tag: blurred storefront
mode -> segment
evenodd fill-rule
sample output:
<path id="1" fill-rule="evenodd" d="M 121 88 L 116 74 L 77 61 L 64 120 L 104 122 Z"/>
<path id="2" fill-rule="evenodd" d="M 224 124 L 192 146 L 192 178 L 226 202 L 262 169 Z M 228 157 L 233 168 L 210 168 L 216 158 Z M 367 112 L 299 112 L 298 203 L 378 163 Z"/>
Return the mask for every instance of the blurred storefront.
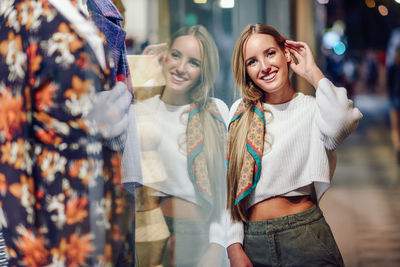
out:
<path id="1" fill-rule="evenodd" d="M 322 26 L 324 17 L 316 16 L 316 7 L 325 8 L 312 0 L 283 0 L 279 1 L 269 0 L 252 0 L 248 1 L 238 0 L 141 0 L 123 1 L 125 12 L 125 24 L 128 40 L 128 52 L 132 54 L 140 54 L 146 45 L 168 41 L 170 33 L 185 25 L 201 24 L 207 28 L 215 39 L 220 53 L 221 70 L 216 83 L 215 96 L 224 100 L 229 106 L 238 96 L 233 89 L 234 85 L 231 75 L 231 56 L 235 42 L 242 29 L 248 24 L 257 23 L 264 23 L 274 27 L 288 38 L 306 41 L 316 52 L 317 42 L 315 25 Z M 312 93 L 312 89 L 304 81 L 298 80 L 298 88 L 305 92 Z"/>
<path id="2" fill-rule="evenodd" d="M 125 14 L 129 53 L 140 54 L 145 46 L 168 41 L 169 35 L 184 25 L 202 24 L 211 32 L 218 46 L 221 66 L 215 88 L 215 96 L 225 101 L 229 108 L 237 96 L 231 72 L 231 56 L 236 39 L 245 25 L 253 23 L 264 23 L 274 27 L 288 38 L 307 42 L 315 54 L 319 65 L 328 78 L 337 85 L 346 87 L 349 95 L 364 115 L 357 133 L 338 152 L 339 163 L 336 171 L 334 188 L 326 196 L 322 206 L 326 207 L 326 213 L 343 254 L 347 266 L 377 266 L 380 262 L 384 266 L 397 266 L 399 261 L 398 247 L 400 243 L 398 236 L 399 222 L 394 220 L 399 216 L 400 210 L 393 200 L 384 198 L 389 195 L 394 199 L 399 200 L 399 171 L 390 142 L 388 122 L 388 104 L 386 82 L 386 67 L 393 62 L 395 48 L 400 46 L 400 5 L 397 0 L 376 1 L 372 0 L 348 1 L 340 0 L 164 0 L 124 0 Z M 313 95 L 314 89 L 304 81 L 294 77 L 298 90 Z M 383 216 L 373 216 L 380 210 L 391 210 Z M 374 237 L 380 242 L 374 242 L 370 237 Z M 382 254 L 382 247 L 389 249 Z M 368 201 L 364 201 L 364 196 L 368 197 Z M 345 220 L 347 227 L 342 227 Z"/>

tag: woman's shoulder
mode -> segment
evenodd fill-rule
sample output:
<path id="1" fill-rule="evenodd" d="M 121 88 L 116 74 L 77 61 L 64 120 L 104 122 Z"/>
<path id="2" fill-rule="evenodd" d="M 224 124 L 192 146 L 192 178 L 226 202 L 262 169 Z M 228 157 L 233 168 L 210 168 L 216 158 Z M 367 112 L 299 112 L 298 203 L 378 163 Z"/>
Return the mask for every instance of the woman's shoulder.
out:
<path id="1" fill-rule="evenodd" d="M 306 94 L 302 92 L 297 92 L 298 101 L 300 104 L 303 103 L 307 104 L 311 103 L 315 103 L 316 101 L 316 99 L 314 95 Z"/>
<path id="2" fill-rule="evenodd" d="M 229 109 L 226 103 L 220 99 L 212 97 L 210 97 L 211 101 L 216 104 L 217 107 L 221 115 L 225 122 L 228 122 L 229 114 Z"/>
<path id="3" fill-rule="evenodd" d="M 154 109 L 161 100 L 160 99 L 160 95 L 156 95 L 149 98 L 144 99 L 144 100 L 135 101 L 136 110 L 139 116 L 141 114 L 152 113 Z"/>
<path id="4" fill-rule="evenodd" d="M 232 112 L 232 110 L 234 111 L 238 108 L 239 104 L 243 101 L 244 98 L 240 98 L 236 100 L 235 101 L 232 105 L 230 109 Z"/>
<path id="5" fill-rule="evenodd" d="M 210 97 L 211 101 L 215 103 L 216 104 L 218 108 L 227 109 L 228 109 L 228 107 L 224 101 L 218 98 L 212 97 Z"/>
<path id="6" fill-rule="evenodd" d="M 237 109 L 240 103 L 242 102 L 243 98 L 240 98 L 236 100 L 235 101 L 231 106 L 229 112 L 229 121 L 231 120 Z"/>

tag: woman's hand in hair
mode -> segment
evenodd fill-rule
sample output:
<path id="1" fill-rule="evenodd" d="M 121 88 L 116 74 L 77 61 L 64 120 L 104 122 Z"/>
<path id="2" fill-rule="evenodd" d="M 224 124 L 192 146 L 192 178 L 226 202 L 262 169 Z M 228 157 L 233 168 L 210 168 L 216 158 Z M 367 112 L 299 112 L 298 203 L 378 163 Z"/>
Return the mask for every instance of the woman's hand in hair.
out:
<path id="1" fill-rule="evenodd" d="M 146 46 L 142 52 L 142 55 L 153 55 L 158 57 L 158 61 L 161 63 L 163 59 L 167 52 L 168 48 L 168 44 L 166 43 L 162 43 L 158 44 L 153 44 Z"/>
<path id="2" fill-rule="evenodd" d="M 248 257 L 245 253 L 240 243 L 234 243 L 227 248 L 228 255 L 230 262 L 230 266 L 233 267 L 253 267 L 252 263 Z"/>
<path id="3" fill-rule="evenodd" d="M 311 50 L 307 44 L 303 42 L 298 42 L 290 40 L 286 40 L 285 46 L 289 51 L 293 57 L 291 57 L 289 63 L 290 67 L 294 72 L 308 81 L 312 85 L 317 89 L 319 80 L 325 77 L 320 69 L 315 62 L 314 57 Z M 294 57 L 296 60 L 295 62 Z"/>

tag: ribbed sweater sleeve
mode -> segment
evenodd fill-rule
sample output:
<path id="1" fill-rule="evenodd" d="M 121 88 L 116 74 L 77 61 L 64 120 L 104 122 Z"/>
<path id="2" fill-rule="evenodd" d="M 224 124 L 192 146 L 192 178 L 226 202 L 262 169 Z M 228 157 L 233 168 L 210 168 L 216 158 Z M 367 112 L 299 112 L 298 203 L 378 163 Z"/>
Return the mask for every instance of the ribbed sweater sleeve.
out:
<path id="1" fill-rule="evenodd" d="M 243 244 L 244 236 L 244 226 L 243 222 L 234 221 L 230 221 L 230 224 L 228 228 L 228 241 L 226 247 L 227 247 L 235 243 L 238 243 Z"/>
<path id="2" fill-rule="evenodd" d="M 318 107 L 315 122 L 321 133 L 321 138 L 324 143 L 326 148 L 330 150 L 335 150 L 352 131 L 354 131 L 357 126 L 359 121 L 362 117 L 361 111 L 354 107 L 352 100 L 348 99 L 346 89 L 342 87 L 336 87 L 326 78 L 324 78 L 319 81 L 316 93 L 316 102 Z"/>
<path id="3" fill-rule="evenodd" d="M 219 220 L 215 220 L 211 222 L 209 232 L 209 243 L 215 243 L 225 248 L 227 243 L 227 238 L 228 240 L 226 227 L 227 225 L 227 218 L 228 214 L 226 210 L 224 210 L 219 218 Z"/>

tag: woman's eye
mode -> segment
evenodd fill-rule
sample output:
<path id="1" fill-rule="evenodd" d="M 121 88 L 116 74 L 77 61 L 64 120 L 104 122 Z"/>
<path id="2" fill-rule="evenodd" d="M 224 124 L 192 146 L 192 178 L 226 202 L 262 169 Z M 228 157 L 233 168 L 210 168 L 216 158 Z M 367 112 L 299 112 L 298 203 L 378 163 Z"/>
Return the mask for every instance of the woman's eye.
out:
<path id="1" fill-rule="evenodd" d="M 276 51 L 272 50 L 273 51 L 269 51 L 267 54 L 267 56 L 272 56 L 276 54 Z"/>
<path id="2" fill-rule="evenodd" d="M 196 67 L 200 67 L 200 62 L 199 62 L 195 60 L 191 60 L 190 63 L 191 65 Z"/>
<path id="3" fill-rule="evenodd" d="M 247 66 L 251 66 L 255 64 L 256 61 L 253 59 L 251 59 L 247 61 Z"/>
<path id="4" fill-rule="evenodd" d="M 171 54 L 172 57 L 175 58 L 179 58 L 180 54 L 178 52 L 174 51 L 172 51 Z"/>

